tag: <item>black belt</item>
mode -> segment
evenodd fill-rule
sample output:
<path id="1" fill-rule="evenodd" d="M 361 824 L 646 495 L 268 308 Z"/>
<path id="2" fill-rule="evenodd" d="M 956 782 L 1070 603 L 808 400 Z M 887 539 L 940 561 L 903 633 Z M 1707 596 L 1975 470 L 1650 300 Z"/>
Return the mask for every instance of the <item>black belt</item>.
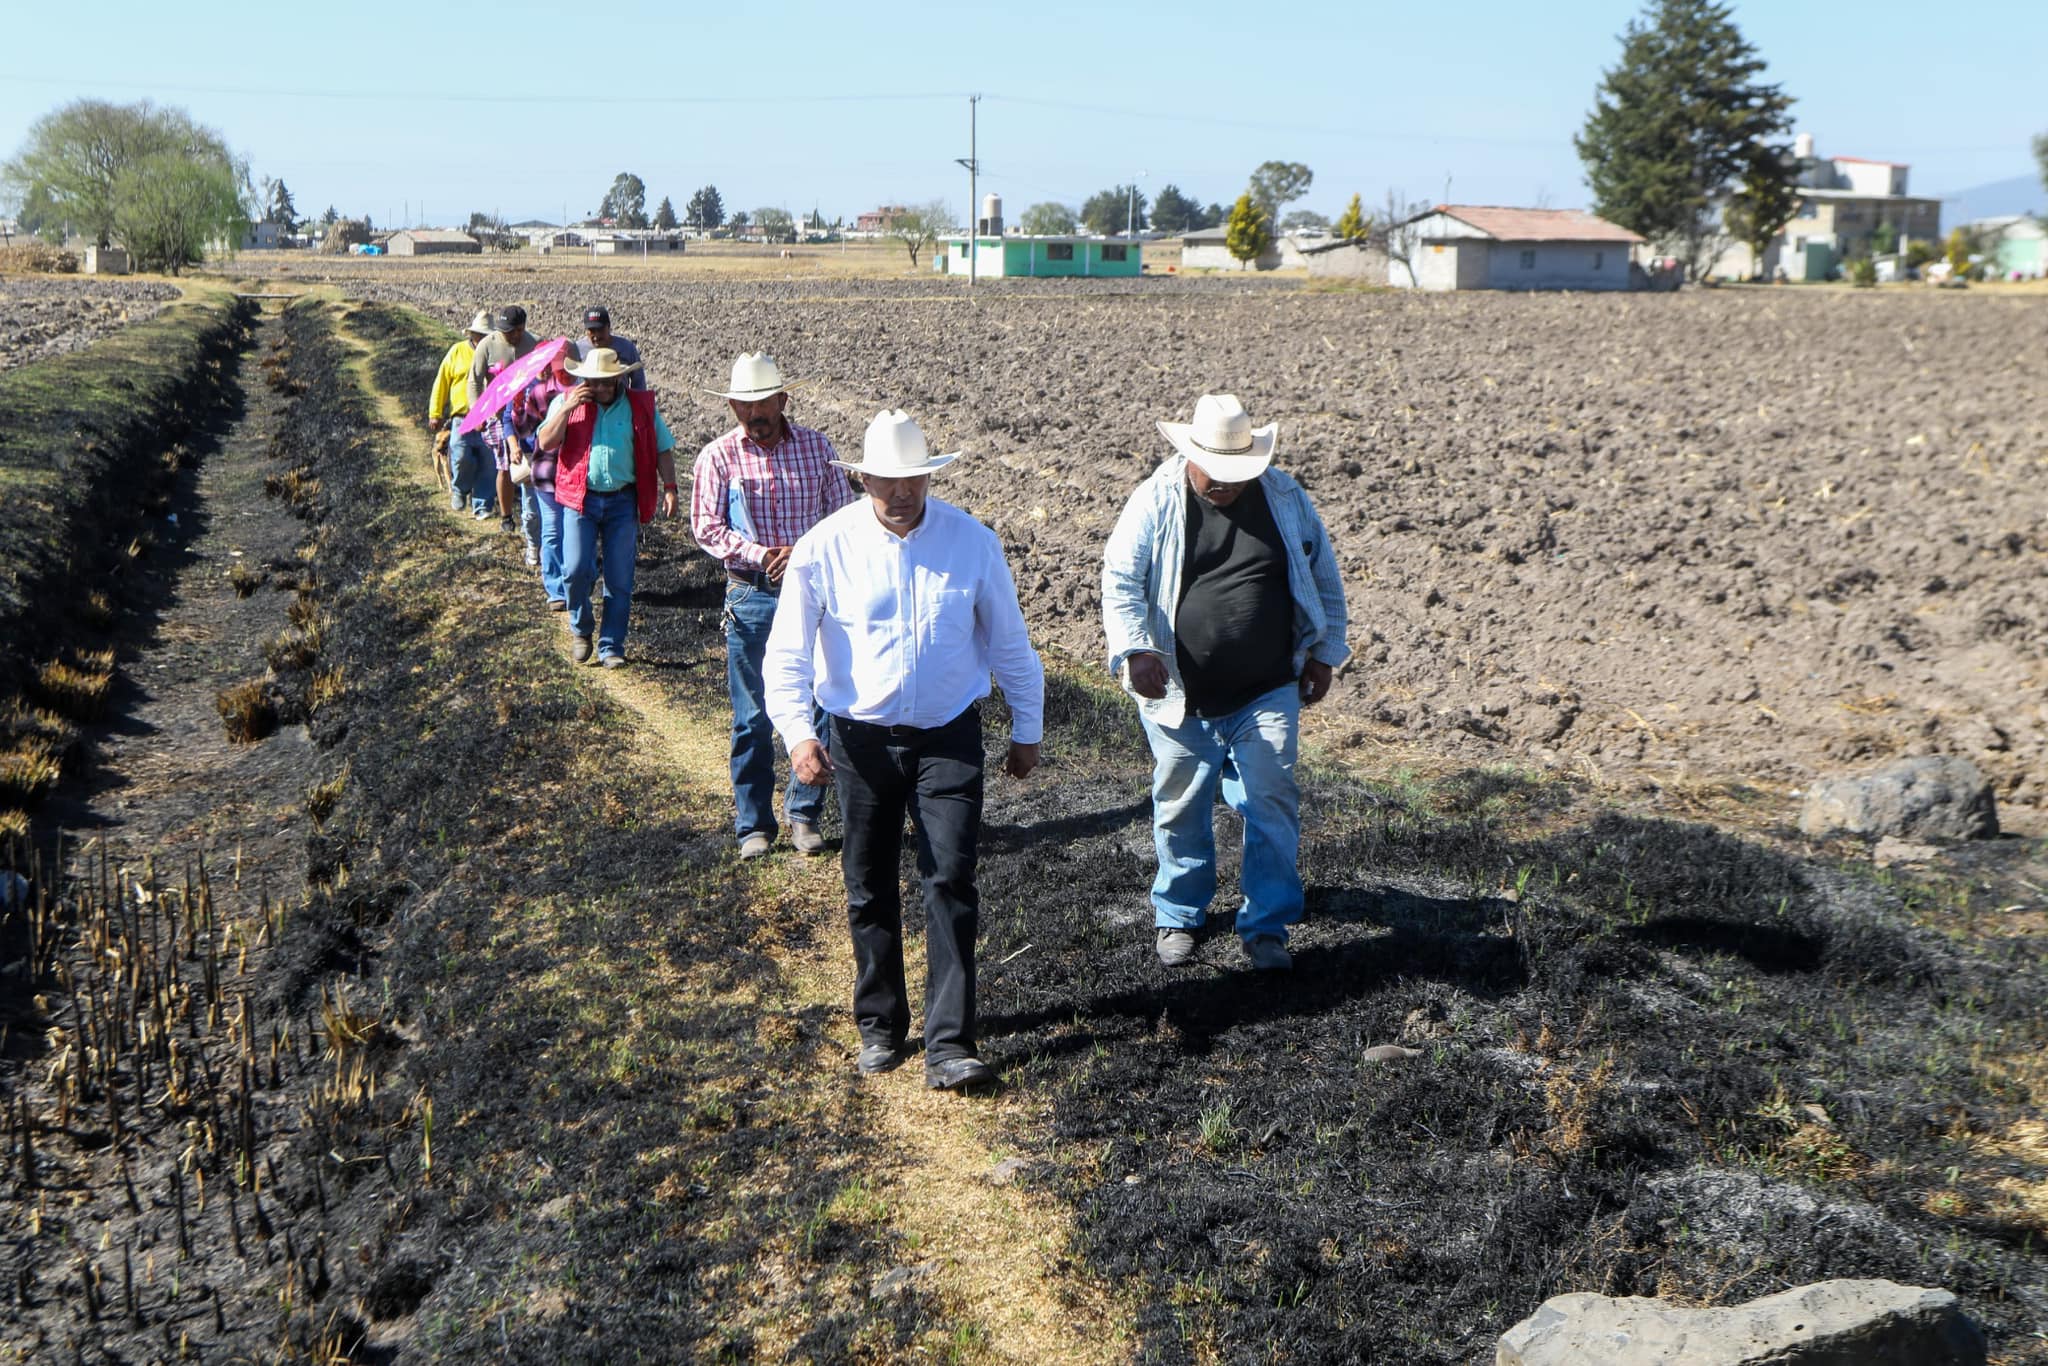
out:
<path id="1" fill-rule="evenodd" d="M 898 724 L 884 724 L 862 721 L 834 714 L 832 718 L 833 725 L 844 728 L 850 733 L 882 736 L 892 740 L 913 740 L 938 734 L 948 730 L 968 719 L 978 716 L 979 702 L 971 704 L 952 719 L 936 727 L 921 727 Z"/>
<path id="2" fill-rule="evenodd" d="M 766 573 L 758 571 L 744 571 L 727 568 L 728 581 L 735 584 L 747 586 L 773 595 L 779 593 L 780 582 L 770 578 Z"/>

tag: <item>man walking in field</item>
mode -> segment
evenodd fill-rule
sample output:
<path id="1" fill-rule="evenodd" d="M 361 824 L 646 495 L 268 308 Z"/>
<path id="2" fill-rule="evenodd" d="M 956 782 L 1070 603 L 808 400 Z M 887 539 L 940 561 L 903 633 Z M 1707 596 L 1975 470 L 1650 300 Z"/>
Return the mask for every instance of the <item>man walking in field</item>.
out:
<path id="1" fill-rule="evenodd" d="M 732 720 L 730 767 L 740 858 L 753 860 L 770 852 L 778 827 L 774 808 L 775 730 L 766 711 L 761 664 L 793 545 L 818 522 L 857 498 L 846 476 L 836 468 L 837 453 L 826 436 L 787 419 L 788 386 L 772 355 L 745 352 L 735 360 L 728 391 L 710 391 L 727 400 L 739 425 L 704 447 L 693 467 L 691 529 L 701 547 L 724 565 L 728 580 L 723 616 Z M 819 825 L 825 794 L 822 787 L 793 776 L 784 799 L 792 847 L 809 856 L 825 852 Z M 813 728 L 823 728 L 823 714 L 818 712 Z"/>
<path id="2" fill-rule="evenodd" d="M 475 348 L 467 383 L 469 403 L 474 403 L 493 377 L 505 367 L 534 349 L 537 342 L 526 330 L 527 313 L 521 306 L 513 305 L 498 310 L 493 319 L 495 330 Z M 501 417 L 494 417 L 480 429 L 494 453 L 496 502 L 503 530 L 518 531 L 514 516 L 516 488 L 510 476 L 510 453 L 504 436 Z"/>
<path id="3" fill-rule="evenodd" d="M 1218 794 L 1243 819 L 1242 902 L 1234 925 L 1251 966 L 1265 971 L 1291 967 L 1286 928 L 1300 918 L 1305 893 L 1298 868 L 1299 798 L 1296 774 L 1300 707 L 1321 701 L 1348 654 L 1344 592 L 1328 535 L 1305 490 L 1271 465 L 1277 426 L 1255 428 L 1234 395 L 1203 395 L 1190 422 L 1157 424 L 1175 451 L 1130 497 L 1109 540 L 1101 579 L 1109 664 L 1136 698 L 1155 761 L 1153 792 L 1157 872 L 1152 888 L 1157 956 L 1168 967 L 1190 960 L 1217 882 L 1212 811 Z"/>
<path id="4" fill-rule="evenodd" d="M 593 349 L 611 349 L 622 363 L 636 367 L 626 382 L 628 389 L 645 391 L 649 386 L 642 356 L 634 340 L 612 331 L 609 310 L 600 304 L 584 308 L 581 318 L 585 333 L 584 338 L 571 340 L 571 350 L 576 361 L 586 359 Z"/>
<path id="5" fill-rule="evenodd" d="M 468 375 L 477 345 L 493 331 L 489 312 L 480 310 L 470 321 L 465 337 L 454 343 L 444 355 L 430 398 L 428 425 L 439 441 L 444 436 L 451 511 L 468 511 L 480 519 L 488 515 L 489 499 L 483 496 L 480 477 L 490 464 L 489 448 L 481 431 L 461 432 L 461 420 L 468 412 L 470 401 Z"/>
<path id="6" fill-rule="evenodd" d="M 927 494 L 930 476 L 958 454 L 932 455 L 918 426 L 902 411 L 888 411 L 869 424 L 858 465 L 867 496 L 829 516 L 798 541 L 789 559 L 764 663 L 769 711 L 798 778 L 812 785 L 835 781 L 845 827 L 842 862 L 855 960 L 854 1007 L 861 1043 L 857 1066 L 864 1075 L 887 1071 L 902 1063 L 911 1025 L 903 959 L 899 859 L 906 813 L 915 832 L 926 922 L 925 1073 L 929 1088 L 957 1090 L 992 1081 L 994 1073 L 977 1055 L 975 994 L 976 878 L 984 785 L 980 700 L 1000 683 L 1011 711 L 1011 736 L 1003 771 L 1021 780 L 1038 765 L 1044 685 L 999 538 L 970 515 Z M 816 704 L 830 713 L 829 738 L 817 733 Z"/>
<path id="7" fill-rule="evenodd" d="M 595 657 L 606 668 L 623 668 L 640 524 L 676 514 L 678 489 L 673 464 L 673 439 L 650 391 L 627 391 L 622 384 L 631 369 L 602 347 L 565 372 L 581 382 L 567 393 L 555 397 L 536 435 L 540 451 L 558 453 L 553 496 L 561 508 L 564 581 L 574 662 L 587 663 L 593 656 L 592 631 L 596 628 Z M 601 621 L 593 621 L 591 588 L 601 565 L 605 588 Z"/>

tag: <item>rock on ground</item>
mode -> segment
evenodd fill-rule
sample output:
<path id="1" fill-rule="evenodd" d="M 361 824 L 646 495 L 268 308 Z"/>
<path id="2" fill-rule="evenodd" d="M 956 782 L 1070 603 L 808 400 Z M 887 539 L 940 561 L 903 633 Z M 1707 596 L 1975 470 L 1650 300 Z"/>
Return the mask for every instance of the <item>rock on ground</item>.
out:
<path id="1" fill-rule="evenodd" d="M 1556 1296 L 1500 1338 L 1496 1366 L 1788 1366 L 1976 1366 L 1986 1360 L 1986 1341 L 1950 1292 L 1877 1280 L 1835 1280 L 1803 1286 L 1732 1308 L 1682 1308 L 1649 1298 L 1614 1298 L 1587 1293 Z"/>
<path id="2" fill-rule="evenodd" d="M 1816 784 L 1808 794 L 1798 822 L 1802 831 L 1815 836 L 1835 833 L 1938 839 L 1986 838 L 1999 833 L 1992 788 L 1982 772 L 1970 760 L 1953 756 L 1924 756 L 1895 761 L 1865 776 L 1830 779 Z"/>

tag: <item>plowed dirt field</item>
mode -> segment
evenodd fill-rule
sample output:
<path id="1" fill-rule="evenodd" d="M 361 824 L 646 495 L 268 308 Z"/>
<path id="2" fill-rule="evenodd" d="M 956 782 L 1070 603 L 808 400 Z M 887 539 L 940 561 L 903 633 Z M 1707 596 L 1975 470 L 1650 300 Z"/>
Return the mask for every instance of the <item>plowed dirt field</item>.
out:
<path id="1" fill-rule="evenodd" d="M 1350 594 L 1354 659 L 1318 720 L 1324 742 L 1421 759 L 1568 768 L 1617 786 L 1684 792 L 1735 783 L 1782 802 L 1813 777 L 1918 752 L 1964 753 L 1994 776 L 2008 827 L 2041 830 L 2048 801 L 2048 368 L 2048 300 L 1984 294 L 1747 290 L 1652 296 L 1327 294 L 1239 281 L 1001 282 L 974 294 L 943 281 L 695 283 L 607 276 L 600 288 L 506 274 L 485 299 L 475 277 L 358 268 L 337 272 L 353 295 L 413 304 L 454 323 L 481 305 L 522 300 L 542 336 L 570 330 L 583 303 L 607 302 L 620 332 L 639 339 L 681 445 L 690 449 L 731 424 L 721 402 L 706 395 L 741 349 L 766 349 L 806 383 L 797 414 L 849 448 L 879 406 L 906 406 L 939 441 L 968 449 L 937 492 L 974 510 L 1004 534 L 1037 636 L 1086 658 L 1099 655 L 1098 554 L 1124 498 L 1166 451 L 1154 420 L 1185 417 L 1201 391 L 1235 391 L 1258 420 L 1280 422 L 1280 462 L 1312 491 L 1340 549 Z"/>
<path id="2" fill-rule="evenodd" d="M 110 332 L 154 316 L 163 304 L 180 296 L 176 286 L 158 282 L 43 276 L 0 276 L 0 371 L 52 355 L 78 350 Z"/>

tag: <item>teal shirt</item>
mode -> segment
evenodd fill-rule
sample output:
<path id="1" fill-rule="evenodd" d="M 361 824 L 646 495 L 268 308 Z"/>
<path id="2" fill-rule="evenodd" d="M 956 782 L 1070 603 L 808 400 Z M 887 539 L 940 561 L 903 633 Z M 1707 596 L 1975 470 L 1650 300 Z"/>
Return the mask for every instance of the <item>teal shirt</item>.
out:
<path id="1" fill-rule="evenodd" d="M 603 493 L 616 491 L 635 482 L 631 408 L 623 390 L 610 405 L 596 406 L 596 416 L 588 462 L 587 487 L 592 491 Z M 653 416 L 658 451 L 673 450 L 673 437 L 658 409 Z M 561 404 L 565 398 L 558 396 L 551 407 Z"/>

